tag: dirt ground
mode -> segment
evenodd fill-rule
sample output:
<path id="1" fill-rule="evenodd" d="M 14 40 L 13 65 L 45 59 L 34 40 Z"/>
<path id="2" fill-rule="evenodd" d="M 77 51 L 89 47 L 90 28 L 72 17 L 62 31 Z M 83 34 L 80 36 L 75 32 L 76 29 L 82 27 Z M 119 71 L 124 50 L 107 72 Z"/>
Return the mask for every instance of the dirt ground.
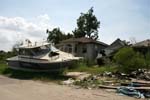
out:
<path id="1" fill-rule="evenodd" d="M 25 80 L 13 79 L 2 76 L 0 76 L 0 100 L 137 100 L 134 98 L 125 96 L 121 96 L 115 93 L 101 89 L 97 90 L 78 89 L 74 87 L 72 87 L 60 85 L 54 83 L 46 82 L 42 82 L 29 80 Z"/>

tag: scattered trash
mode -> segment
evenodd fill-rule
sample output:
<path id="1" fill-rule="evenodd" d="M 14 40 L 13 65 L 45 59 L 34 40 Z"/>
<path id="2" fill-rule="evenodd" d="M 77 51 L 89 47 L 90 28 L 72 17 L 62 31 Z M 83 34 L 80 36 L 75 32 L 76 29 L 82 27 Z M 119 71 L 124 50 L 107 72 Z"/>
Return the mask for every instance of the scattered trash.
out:
<path id="1" fill-rule="evenodd" d="M 145 98 L 143 94 L 139 91 L 135 89 L 133 88 L 135 87 L 119 87 L 118 89 L 117 87 L 117 92 L 122 94 L 127 95 L 132 97 L 141 98 Z"/>
<path id="2" fill-rule="evenodd" d="M 72 78 L 79 79 L 81 80 L 90 76 L 92 74 L 89 74 L 85 72 L 69 72 L 65 75 Z"/>
<path id="3" fill-rule="evenodd" d="M 93 88 L 88 87 L 87 89 L 91 90 Z"/>
<path id="4" fill-rule="evenodd" d="M 134 78 L 139 79 L 150 81 L 150 71 L 145 69 L 138 69 L 137 71 L 133 71 L 130 75 L 130 77 Z"/>
<path id="5" fill-rule="evenodd" d="M 71 78 L 67 80 L 62 82 L 62 84 L 67 85 L 76 85 L 82 88 L 86 88 L 90 90 L 94 88 L 112 89 L 117 90 L 117 92 L 121 94 L 130 96 L 138 98 L 150 98 L 150 71 L 144 69 L 140 69 L 136 71 L 134 71 L 130 74 L 127 74 L 119 72 L 106 72 L 94 75 L 89 74 L 84 72 L 70 72 L 65 75 L 70 77 L 72 77 Z"/>
<path id="6" fill-rule="evenodd" d="M 72 85 L 74 81 L 74 80 L 70 78 L 70 79 L 67 80 L 62 82 L 62 85 Z"/>

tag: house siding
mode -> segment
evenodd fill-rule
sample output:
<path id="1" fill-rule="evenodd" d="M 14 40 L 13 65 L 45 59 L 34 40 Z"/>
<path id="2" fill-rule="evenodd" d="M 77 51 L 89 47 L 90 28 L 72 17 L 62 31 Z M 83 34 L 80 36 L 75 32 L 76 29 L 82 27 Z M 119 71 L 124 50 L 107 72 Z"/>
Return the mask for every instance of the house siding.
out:
<path id="1" fill-rule="evenodd" d="M 68 43 L 63 45 L 62 45 L 58 48 L 61 50 L 65 52 L 71 53 L 75 56 L 78 56 L 83 57 L 88 60 L 95 60 L 95 58 L 96 58 L 99 51 L 105 48 L 105 46 L 100 45 L 91 43 L 85 44 L 79 43 L 81 44 L 71 43 L 70 44 Z M 72 46 L 70 47 L 72 48 L 69 47 L 68 45 Z M 69 50 L 71 49 L 71 51 Z"/>

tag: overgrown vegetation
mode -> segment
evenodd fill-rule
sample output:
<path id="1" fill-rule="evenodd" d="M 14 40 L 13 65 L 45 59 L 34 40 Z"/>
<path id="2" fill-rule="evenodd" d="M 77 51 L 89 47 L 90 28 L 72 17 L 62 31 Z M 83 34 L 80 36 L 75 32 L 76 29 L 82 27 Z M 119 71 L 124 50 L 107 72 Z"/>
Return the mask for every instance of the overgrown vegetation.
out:
<path id="1" fill-rule="evenodd" d="M 150 68 L 150 51 L 148 52 L 147 53 L 145 57 L 146 63 L 147 68 Z"/>
<path id="2" fill-rule="evenodd" d="M 65 72 L 72 72 L 76 71 L 79 72 L 77 71 L 82 72 L 87 72 L 92 74 L 96 74 L 106 72 L 116 72 L 117 70 L 117 66 L 113 64 L 107 65 L 99 66 L 95 64 L 94 65 L 90 64 L 90 65 L 85 61 L 82 61 L 74 63 L 74 65 L 70 68 L 65 70 Z"/>
<path id="3" fill-rule="evenodd" d="M 0 74 L 4 74 L 2 73 L 7 69 L 7 65 L 6 62 L 2 61 L 0 61 Z"/>
<path id="4" fill-rule="evenodd" d="M 95 74 L 106 72 L 116 72 L 131 73 L 133 71 L 140 69 L 149 69 L 150 67 L 150 55 L 149 51 L 146 55 L 144 55 L 141 53 L 134 50 L 133 48 L 129 47 L 124 47 L 114 54 L 113 59 L 113 61 L 109 61 L 103 65 L 99 66 L 98 65 L 87 62 L 86 60 L 78 62 L 73 65 L 74 67 L 70 69 L 67 70 L 70 71 L 77 71 L 86 72 L 90 73 Z"/>
<path id="5" fill-rule="evenodd" d="M 115 64 L 116 62 L 119 66 L 119 70 L 126 73 L 129 73 L 135 70 L 142 68 L 148 68 L 150 59 L 149 56 L 149 54 L 145 55 L 147 56 L 145 57 L 140 53 L 133 50 L 134 49 L 130 47 L 126 47 L 121 49 L 114 55 Z"/>
<path id="6" fill-rule="evenodd" d="M 0 62 L 4 62 L 6 59 L 7 58 L 11 57 L 16 55 L 16 52 L 15 51 L 9 52 L 11 51 L 6 52 L 2 50 L 0 52 Z"/>

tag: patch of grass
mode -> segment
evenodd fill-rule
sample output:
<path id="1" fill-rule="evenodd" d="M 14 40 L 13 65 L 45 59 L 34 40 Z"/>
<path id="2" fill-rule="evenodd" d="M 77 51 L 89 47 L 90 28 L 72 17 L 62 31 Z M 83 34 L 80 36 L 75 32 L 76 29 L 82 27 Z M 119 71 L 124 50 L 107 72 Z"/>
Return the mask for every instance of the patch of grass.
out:
<path id="1" fill-rule="evenodd" d="M 7 69 L 7 65 L 6 62 L 2 61 L 0 61 L 0 74 L 4 74 L 2 73 Z"/>
<path id="2" fill-rule="evenodd" d="M 102 66 L 94 66 L 94 65 L 90 67 L 83 65 L 84 66 L 79 66 L 75 68 L 71 69 L 67 69 L 67 72 L 71 71 L 72 72 L 73 71 L 86 72 L 93 74 L 95 74 L 102 73 L 106 71 L 111 72 L 115 72 L 119 69 L 118 68 L 117 66 L 110 65 L 109 67 L 108 65 Z"/>

